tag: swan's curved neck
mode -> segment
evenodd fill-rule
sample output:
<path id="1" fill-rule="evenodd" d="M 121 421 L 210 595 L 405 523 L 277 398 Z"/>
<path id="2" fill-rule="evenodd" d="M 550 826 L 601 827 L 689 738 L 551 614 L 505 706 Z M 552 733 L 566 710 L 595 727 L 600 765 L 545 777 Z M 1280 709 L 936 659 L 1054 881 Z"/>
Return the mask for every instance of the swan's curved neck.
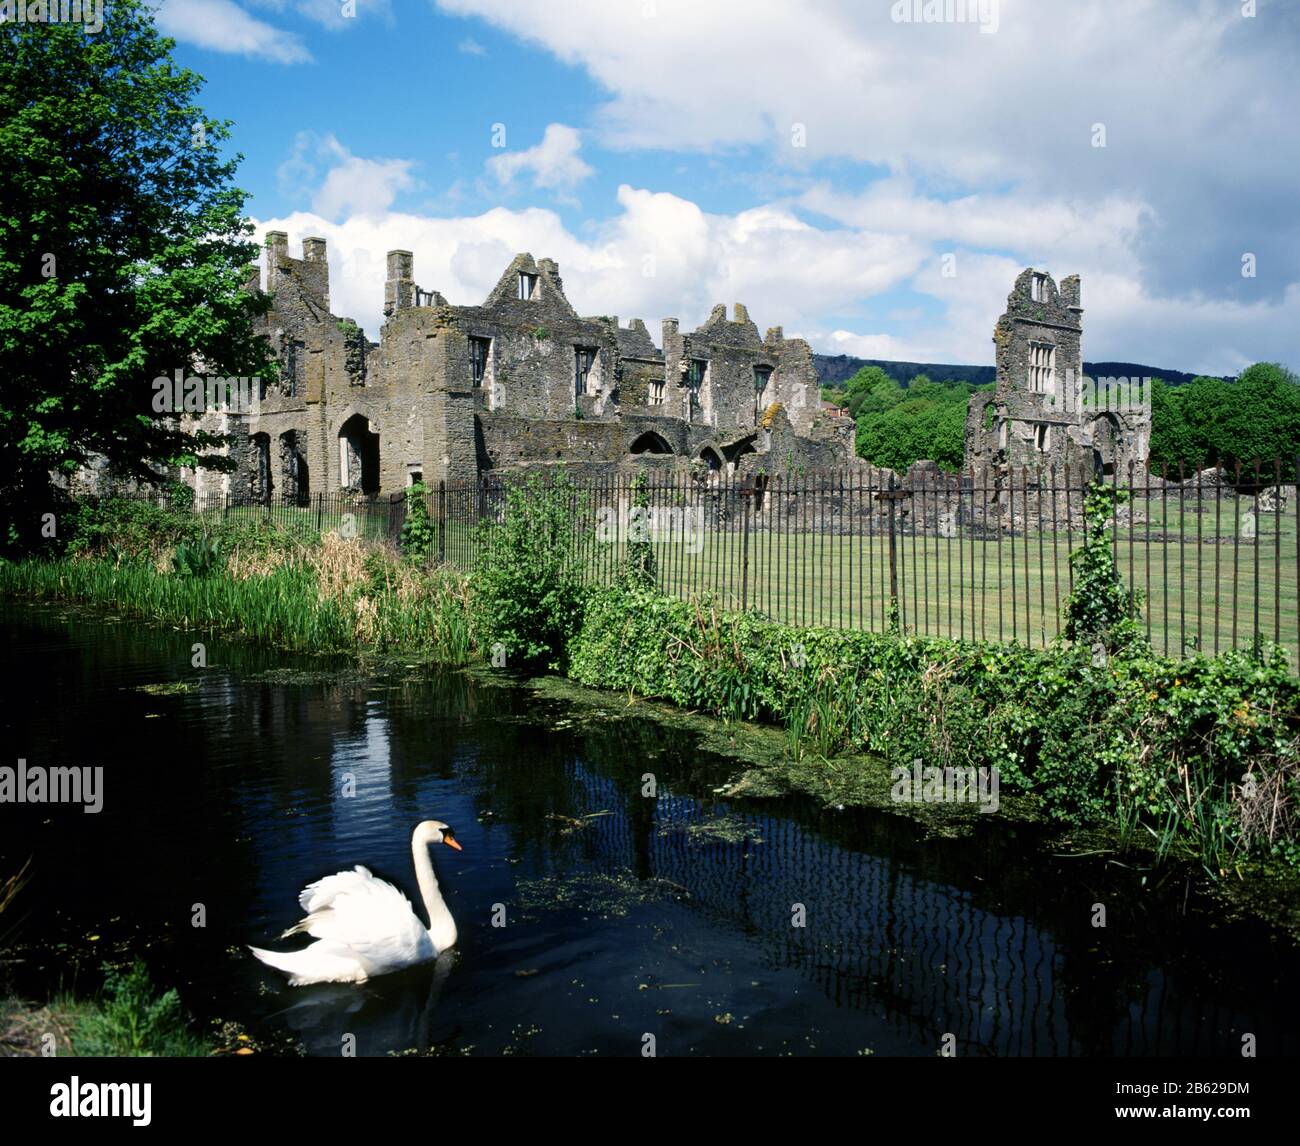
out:
<path id="1" fill-rule="evenodd" d="M 440 952 L 454 945 L 457 937 L 455 922 L 441 894 L 433 866 L 429 848 L 430 840 L 417 832 L 412 841 L 413 860 L 418 884 L 428 920 L 428 930 L 435 949 Z"/>

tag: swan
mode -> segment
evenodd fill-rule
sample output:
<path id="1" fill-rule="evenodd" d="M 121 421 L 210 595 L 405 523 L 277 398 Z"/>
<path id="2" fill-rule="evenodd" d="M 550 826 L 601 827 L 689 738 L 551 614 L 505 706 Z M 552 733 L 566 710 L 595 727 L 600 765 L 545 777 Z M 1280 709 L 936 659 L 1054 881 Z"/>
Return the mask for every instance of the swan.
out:
<path id="1" fill-rule="evenodd" d="M 456 924 L 441 895 L 428 849 L 431 844 L 442 843 L 458 851 L 463 850 L 449 825 L 431 819 L 418 824 L 412 835 L 413 864 L 429 923 L 426 928 L 403 893 L 391 884 L 377 878 L 363 865 L 328 876 L 306 886 L 298 898 L 306 917 L 281 935 L 281 939 L 302 931 L 316 938 L 316 942 L 297 952 L 276 952 L 249 946 L 256 959 L 288 975 L 291 987 L 322 983 L 362 983 L 371 978 L 431 960 L 457 942 Z"/>

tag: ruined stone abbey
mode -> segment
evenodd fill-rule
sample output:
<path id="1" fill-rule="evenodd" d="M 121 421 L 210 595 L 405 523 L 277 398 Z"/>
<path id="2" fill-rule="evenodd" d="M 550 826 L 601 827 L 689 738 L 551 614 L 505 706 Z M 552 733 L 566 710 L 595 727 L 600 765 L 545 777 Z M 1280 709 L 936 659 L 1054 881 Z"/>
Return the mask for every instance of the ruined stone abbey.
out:
<path id="1" fill-rule="evenodd" d="M 823 408 L 809 345 L 772 327 L 763 338 L 740 303 L 729 317 L 720 305 L 697 331 L 681 332 L 675 319 L 663 320 L 660 348 L 639 318 L 622 327 L 615 316 L 579 316 L 567 299 L 555 261 L 518 254 L 481 306 L 459 306 L 416 284 L 410 251 L 389 251 L 380 342 L 370 343 L 356 323 L 331 313 L 325 240 L 307 238 L 300 258 L 290 257 L 285 232 L 268 234 L 265 287 L 274 301 L 263 325 L 282 369 L 278 385 L 264 385 L 252 413 L 222 413 L 211 427 L 231 435 L 239 467 L 232 475 L 201 472 L 191 477 L 200 493 L 224 493 L 243 500 L 294 499 L 342 489 L 365 493 L 396 492 L 415 482 L 471 482 L 483 474 L 545 470 L 560 464 L 577 476 L 613 474 L 643 467 L 717 474 L 848 466 L 853 460 L 853 428 L 849 420 Z"/>
<path id="2" fill-rule="evenodd" d="M 417 481 L 467 483 L 484 476 L 544 471 L 560 465 L 577 476 L 608 476 L 642 469 L 708 477 L 844 469 L 868 465 L 854 455 L 854 424 L 822 399 L 809 345 L 773 327 L 762 337 L 743 306 L 717 306 L 699 329 L 682 333 L 676 319 L 663 320 L 659 347 L 639 318 L 622 327 L 615 316 L 579 316 L 566 298 L 559 266 L 549 259 L 517 254 L 481 306 L 461 306 L 417 285 L 410 251 L 388 252 L 381 340 L 371 343 L 356 323 L 331 313 L 325 239 L 305 238 L 301 258 L 290 257 L 284 231 L 267 234 L 265 288 L 273 302 L 261 325 L 281 365 L 279 382 L 262 385 L 250 412 L 205 415 L 208 428 L 229 434 L 238 468 L 231 474 L 186 473 L 200 494 L 221 494 L 235 501 L 302 500 L 319 492 L 394 493 Z M 1021 273 L 995 330 L 997 388 L 971 398 L 966 431 L 966 468 L 986 484 L 1015 467 L 1073 466 L 1109 470 L 1144 463 L 1150 438 L 1150 401 L 1140 385 L 1091 382 L 1082 373 L 1080 280 L 1073 275 L 1060 283 L 1031 268 Z M 248 288 L 264 288 L 255 266 Z"/>

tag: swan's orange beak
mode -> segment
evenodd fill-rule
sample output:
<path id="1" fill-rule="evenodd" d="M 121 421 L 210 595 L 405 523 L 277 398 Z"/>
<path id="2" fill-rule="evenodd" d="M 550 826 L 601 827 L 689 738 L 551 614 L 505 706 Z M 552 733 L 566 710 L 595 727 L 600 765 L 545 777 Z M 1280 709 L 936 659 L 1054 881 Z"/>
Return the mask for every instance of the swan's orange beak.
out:
<path id="1" fill-rule="evenodd" d="M 453 838 L 445 835 L 442 842 L 455 850 L 459 851 L 463 850 L 462 846 Z"/>

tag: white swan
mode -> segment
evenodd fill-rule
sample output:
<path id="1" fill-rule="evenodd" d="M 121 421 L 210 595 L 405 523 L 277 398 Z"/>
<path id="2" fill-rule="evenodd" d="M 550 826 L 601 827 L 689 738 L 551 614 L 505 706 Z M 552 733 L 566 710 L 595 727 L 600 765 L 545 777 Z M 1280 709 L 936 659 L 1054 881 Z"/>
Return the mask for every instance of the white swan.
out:
<path id="1" fill-rule="evenodd" d="M 439 821 L 423 821 L 415 828 L 412 839 L 413 863 L 429 922 L 426 928 L 403 893 L 360 865 L 308 884 L 298 899 L 307 916 L 280 938 L 304 931 L 318 940 L 300 951 L 284 953 L 249 947 L 258 960 L 288 975 L 290 986 L 332 982 L 362 983 L 370 978 L 430 960 L 456 943 L 457 927 L 440 893 L 428 848 L 437 842 L 462 851 L 449 826 Z"/>

